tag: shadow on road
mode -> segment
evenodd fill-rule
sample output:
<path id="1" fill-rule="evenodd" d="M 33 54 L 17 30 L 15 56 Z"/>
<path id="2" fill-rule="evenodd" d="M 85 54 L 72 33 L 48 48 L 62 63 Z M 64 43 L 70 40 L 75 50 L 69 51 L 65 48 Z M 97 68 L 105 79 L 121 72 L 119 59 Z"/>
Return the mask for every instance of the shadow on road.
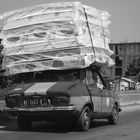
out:
<path id="1" fill-rule="evenodd" d="M 73 124 L 63 123 L 49 123 L 44 121 L 42 122 L 33 122 L 32 128 L 27 132 L 43 132 L 47 133 L 45 132 L 52 133 L 62 133 L 73 132 L 77 132 L 77 131 L 74 125 Z M 16 120 L 17 119 L 7 120 L 9 119 L 1 121 L 0 122 L 0 131 L 12 131 L 21 132 L 21 131 L 18 127 Z M 108 122 L 104 120 L 100 121 L 102 120 L 96 120 L 94 121 L 93 121 L 90 129 L 97 129 L 101 127 L 104 127 L 108 125 Z"/>

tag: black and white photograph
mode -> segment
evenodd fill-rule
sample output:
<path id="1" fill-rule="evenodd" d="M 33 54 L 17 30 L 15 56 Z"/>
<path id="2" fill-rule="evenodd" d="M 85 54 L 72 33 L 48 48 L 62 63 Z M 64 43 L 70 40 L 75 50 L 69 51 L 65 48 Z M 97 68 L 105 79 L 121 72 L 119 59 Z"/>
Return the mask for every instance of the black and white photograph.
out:
<path id="1" fill-rule="evenodd" d="M 140 140 L 140 57 L 140 4 L 140 0 L 47 0 L 0 0 L 0 139 L 3 140 L 93 140 Z"/>

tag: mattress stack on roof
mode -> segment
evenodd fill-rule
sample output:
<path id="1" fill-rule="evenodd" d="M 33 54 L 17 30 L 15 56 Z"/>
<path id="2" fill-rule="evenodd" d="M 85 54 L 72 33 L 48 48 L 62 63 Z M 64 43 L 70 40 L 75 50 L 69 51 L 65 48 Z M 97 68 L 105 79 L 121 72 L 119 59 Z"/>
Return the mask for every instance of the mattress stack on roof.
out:
<path id="1" fill-rule="evenodd" d="M 13 74 L 25 72 L 38 71 L 46 70 L 51 69 L 58 69 L 81 68 L 86 67 L 93 63 L 97 63 L 112 66 L 114 63 L 110 57 L 112 53 L 108 46 L 110 33 L 108 28 L 110 23 L 109 19 L 110 15 L 105 11 L 101 11 L 96 9 L 92 7 L 82 5 L 80 2 L 64 2 L 60 3 L 53 3 L 41 5 L 25 8 L 13 11 L 6 13 L 0 16 L 1 31 L 1 35 L 3 40 L 2 43 L 4 47 L 3 52 L 4 57 L 3 62 L 3 69 L 7 69 L 9 74 Z"/>

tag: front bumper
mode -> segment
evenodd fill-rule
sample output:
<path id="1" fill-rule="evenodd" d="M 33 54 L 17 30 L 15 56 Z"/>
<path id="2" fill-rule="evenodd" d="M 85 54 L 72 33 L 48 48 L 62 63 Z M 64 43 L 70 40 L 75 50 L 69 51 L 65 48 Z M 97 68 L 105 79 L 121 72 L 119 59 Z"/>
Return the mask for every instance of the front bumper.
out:
<path id="1" fill-rule="evenodd" d="M 72 106 L 59 106 L 53 107 L 55 106 L 47 107 L 42 107 L 26 108 L 16 108 L 18 107 L 11 108 L 5 107 L 3 111 L 10 112 L 8 113 L 14 116 L 22 115 L 26 115 L 27 116 L 33 120 L 37 121 L 39 120 L 56 121 L 62 121 L 67 120 L 65 121 L 69 120 L 67 121 L 74 119 L 79 115 L 79 111 L 77 111 L 75 106 L 71 105 Z"/>

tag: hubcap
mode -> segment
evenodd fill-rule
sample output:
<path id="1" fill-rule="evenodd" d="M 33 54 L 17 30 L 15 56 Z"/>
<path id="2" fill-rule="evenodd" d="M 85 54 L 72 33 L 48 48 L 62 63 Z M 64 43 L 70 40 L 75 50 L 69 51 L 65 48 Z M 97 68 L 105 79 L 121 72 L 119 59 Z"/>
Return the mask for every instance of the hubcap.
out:
<path id="1" fill-rule="evenodd" d="M 85 112 L 83 116 L 83 125 L 86 127 L 90 126 L 89 125 L 89 116 L 88 112 Z"/>

